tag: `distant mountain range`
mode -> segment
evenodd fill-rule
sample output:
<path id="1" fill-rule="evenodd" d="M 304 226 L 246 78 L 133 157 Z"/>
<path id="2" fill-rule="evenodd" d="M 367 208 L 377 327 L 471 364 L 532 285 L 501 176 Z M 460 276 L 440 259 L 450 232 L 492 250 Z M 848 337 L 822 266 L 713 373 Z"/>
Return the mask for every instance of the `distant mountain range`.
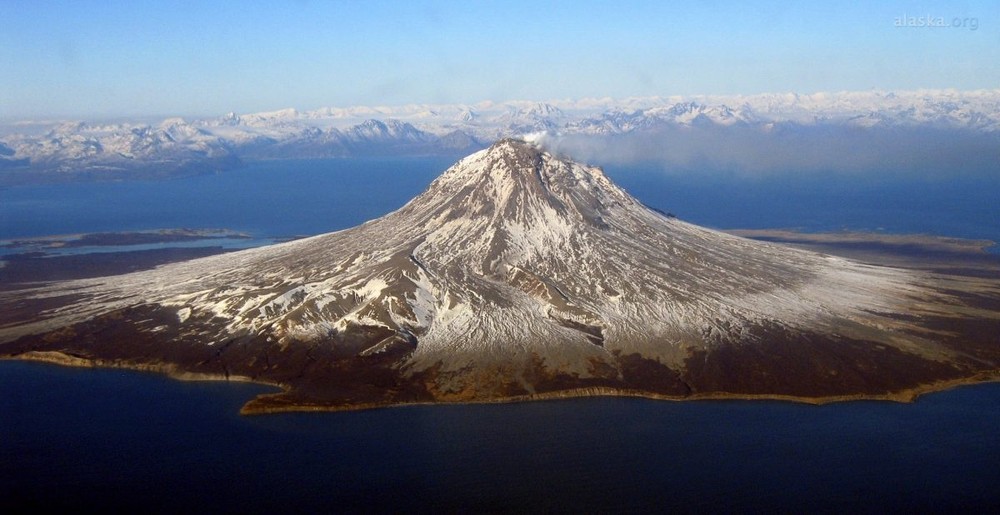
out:
<path id="1" fill-rule="evenodd" d="M 444 105 L 419 104 L 390 107 L 325 108 L 309 111 L 290 109 L 195 120 L 171 118 L 155 124 L 129 122 L 108 124 L 65 122 L 9 125 L 0 138 L 0 168 L 9 183 L 13 174 L 23 180 L 35 178 L 126 178 L 131 176 L 166 175 L 232 168 L 247 159 L 317 158 L 374 155 L 464 155 L 504 137 L 540 132 L 563 137 L 609 137 L 653 134 L 681 130 L 737 132 L 755 137 L 829 129 L 879 132 L 924 130 L 957 132 L 1000 141 L 1000 89 L 972 91 L 935 90 L 896 92 L 852 92 L 739 96 L 659 97 L 541 102 L 518 101 Z"/>

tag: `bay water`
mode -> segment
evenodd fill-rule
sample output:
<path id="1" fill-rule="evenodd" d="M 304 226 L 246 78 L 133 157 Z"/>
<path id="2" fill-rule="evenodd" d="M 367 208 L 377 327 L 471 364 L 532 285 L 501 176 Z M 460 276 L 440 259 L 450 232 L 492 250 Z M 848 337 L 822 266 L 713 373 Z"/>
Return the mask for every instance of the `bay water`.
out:
<path id="1" fill-rule="evenodd" d="M 676 402 L 621 398 L 593 398 L 513 404 L 402 407 L 358 412 L 239 416 L 240 404 L 268 388 L 250 384 L 177 382 L 160 376 L 129 371 L 64 368 L 34 363 L 2 362 L 0 374 L 0 508 L 74 510 L 84 506 L 115 512 L 281 513 L 546 512 L 584 513 L 659 512 L 992 512 L 1000 509 L 1000 384 L 970 386 L 925 396 L 913 404 L 854 402 L 822 406 L 768 401 L 718 401 Z"/>
<path id="2" fill-rule="evenodd" d="M 443 157 L 417 158 L 372 158 L 260 161 L 223 173 L 172 180 L 80 183 L 12 187 L 0 189 L 0 240 L 60 234 L 148 230 L 166 228 L 224 228 L 249 233 L 260 240 L 317 234 L 351 227 L 395 209 L 425 189 L 454 160 Z M 720 229 L 792 228 L 808 232 L 847 230 L 929 234 L 1000 241 L 1000 170 L 985 170 L 977 176 L 900 177 L 897 173 L 883 177 L 786 173 L 761 177 L 732 175 L 665 172 L 654 165 L 605 165 L 605 172 L 645 204 L 694 223 Z"/>

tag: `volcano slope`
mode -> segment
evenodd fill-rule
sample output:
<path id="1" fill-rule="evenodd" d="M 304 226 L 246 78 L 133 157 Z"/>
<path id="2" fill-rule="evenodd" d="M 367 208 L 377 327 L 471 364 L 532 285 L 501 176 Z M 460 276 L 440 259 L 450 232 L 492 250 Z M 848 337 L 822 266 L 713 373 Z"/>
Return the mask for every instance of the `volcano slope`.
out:
<path id="1" fill-rule="evenodd" d="M 243 412 L 357 408 L 419 402 L 476 402 L 584 395 L 636 395 L 667 398 L 746 397 L 786 398 L 817 402 L 855 398 L 909 399 L 919 392 L 965 382 L 997 379 L 1000 360 L 999 282 L 875 266 L 716 232 L 652 211 L 611 182 L 600 170 L 554 155 L 528 142 L 508 138 L 459 161 L 401 209 L 354 228 L 281 244 L 172 264 L 131 274 L 42 285 L 1 294 L 0 353 L 3 357 L 153 370 L 184 378 L 241 379 L 282 386 L 283 392 L 256 397 Z"/>

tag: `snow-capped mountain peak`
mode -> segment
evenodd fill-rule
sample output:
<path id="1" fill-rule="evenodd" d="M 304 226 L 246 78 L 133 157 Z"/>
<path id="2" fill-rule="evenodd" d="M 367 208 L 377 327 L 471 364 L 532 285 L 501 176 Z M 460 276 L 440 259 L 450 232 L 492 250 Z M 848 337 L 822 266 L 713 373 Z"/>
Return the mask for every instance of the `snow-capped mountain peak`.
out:
<path id="1" fill-rule="evenodd" d="M 368 399 L 380 403 L 426 400 L 491 399 L 600 384 L 674 395 L 719 387 L 695 368 L 718 353 L 746 352 L 753 365 L 779 374 L 780 361 L 761 360 L 760 346 L 780 342 L 809 346 L 817 341 L 839 346 L 829 366 L 842 367 L 853 359 L 876 360 L 879 367 L 895 367 L 902 352 L 931 360 L 960 355 L 912 336 L 913 325 L 893 315 L 938 298 L 914 273 L 872 267 L 837 258 L 734 237 L 665 216 L 641 204 L 596 169 L 551 152 L 542 145 L 508 137 L 457 162 L 403 208 L 355 228 L 273 246 L 226 254 L 105 280 L 87 280 L 30 291 L 32 295 L 60 296 L 70 287 L 79 301 L 41 320 L 0 329 L 0 342 L 65 325 L 77 328 L 40 337 L 37 346 L 77 345 L 59 335 L 101 330 L 112 323 L 133 342 L 164 339 L 161 345 L 139 345 L 143 352 L 159 348 L 195 371 L 212 363 L 211 355 L 226 351 L 226 370 L 287 384 L 293 395 L 318 396 L 323 402 L 349 404 Z M 855 342 L 895 351 L 871 356 Z M 370 391 L 372 376 L 390 387 Z M 830 351 L 817 347 L 816 354 L 824 359 Z M 112 348 L 126 354 L 131 343 Z M 830 391 L 851 391 L 849 384 Z"/>

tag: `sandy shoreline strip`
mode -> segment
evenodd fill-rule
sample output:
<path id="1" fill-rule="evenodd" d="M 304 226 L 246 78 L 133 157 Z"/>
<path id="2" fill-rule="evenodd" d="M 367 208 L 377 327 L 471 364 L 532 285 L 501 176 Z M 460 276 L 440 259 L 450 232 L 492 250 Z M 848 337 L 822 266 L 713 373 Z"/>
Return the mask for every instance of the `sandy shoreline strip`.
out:
<path id="1" fill-rule="evenodd" d="M 165 376 L 169 378 L 181 381 L 203 381 L 251 383 L 285 389 L 282 385 L 240 375 L 210 374 L 184 371 L 174 364 L 170 363 L 156 363 L 144 364 L 98 359 L 91 359 L 56 351 L 30 351 L 19 354 L 8 356 L 0 356 L 0 361 L 25 361 L 50 364 L 74 368 L 116 369 L 152 373 Z"/>

